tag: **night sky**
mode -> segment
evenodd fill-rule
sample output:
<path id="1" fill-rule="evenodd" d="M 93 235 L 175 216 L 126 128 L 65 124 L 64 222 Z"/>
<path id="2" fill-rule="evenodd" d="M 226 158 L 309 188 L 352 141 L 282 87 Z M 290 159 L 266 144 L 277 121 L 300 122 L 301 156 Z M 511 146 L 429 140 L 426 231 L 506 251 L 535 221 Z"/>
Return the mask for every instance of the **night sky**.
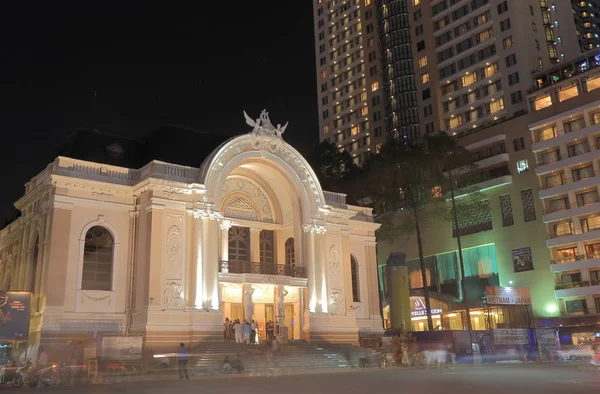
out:
<path id="1" fill-rule="evenodd" d="M 172 2 L 119 2 L 116 8 L 109 2 L 80 2 L 69 4 L 60 2 L 4 2 L 0 18 L 1 45 L 0 55 L 0 127 L 2 140 L 1 163 L 0 224 L 15 212 L 12 204 L 24 194 L 24 183 L 44 169 L 57 155 L 57 150 L 67 134 L 79 128 L 93 127 L 102 131 L 130 136 L 143 136 L 161 125 L 176 124 L 216 133 L 239 134 L 250 131 L 243 118 L 242 109 L 255 119 L 263 108 L 269 110 L 273 124 L 291 122 L 283 137 L 306 155 L 318 138 L 312 9 L 311 1 L 263 1 L 257 2 L 196 1 L 178 9 Z"/>

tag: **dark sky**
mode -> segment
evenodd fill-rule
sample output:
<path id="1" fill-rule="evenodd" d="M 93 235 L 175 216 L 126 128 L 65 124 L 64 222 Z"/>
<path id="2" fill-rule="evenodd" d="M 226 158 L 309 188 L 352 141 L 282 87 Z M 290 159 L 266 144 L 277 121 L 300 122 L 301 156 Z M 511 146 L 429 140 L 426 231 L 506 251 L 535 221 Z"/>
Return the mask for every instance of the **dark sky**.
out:
<path id="1" fill-rule="evenodd" d="M 24 192 L 23 184 L 42 170 L 56 156 L 57 148 L 68 133 L 80 127 L 92 127 L 112 133 L 141 136 L 163 124 L 178 124 L 212 132 L 241 133 L 249 131 L 241 113 L 244 109 L 255 119 L 263 108 L 269 110 L 273 124 L 291 122 L 283 137 L 305 155 L 318 137 L 312 10 L 311 1 L 263 1 L 259 2 L 195 1 L 188 7 L 178 7 L 171 2 L 79 2 L 70 4 L 62 2 L 4 2 L 0 16 L 0 128 L 2 137 L 0 211 L 0 228 L 5 217 L 13 213 L 12 205 Z"/>

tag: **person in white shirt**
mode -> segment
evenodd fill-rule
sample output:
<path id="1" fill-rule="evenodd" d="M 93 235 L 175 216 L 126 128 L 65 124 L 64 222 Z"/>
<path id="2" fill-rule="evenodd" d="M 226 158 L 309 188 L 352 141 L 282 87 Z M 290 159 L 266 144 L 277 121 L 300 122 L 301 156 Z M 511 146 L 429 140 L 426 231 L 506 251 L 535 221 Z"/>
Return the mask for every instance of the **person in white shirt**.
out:
<path id="1" fill-rule="evenodd" d="M 235 337 L 236 343 L 243 343 L 243 333 L 242 326 L 239 320 L 236 320 L 236 321 L 233 327 L 235 333 Z"/>
<path id="2" fill-rule="evenodd" d="M 255 321 L 253 320 L 252 319 L 250 326 L 250 344 L 257 344 L 257 325 Z"/>

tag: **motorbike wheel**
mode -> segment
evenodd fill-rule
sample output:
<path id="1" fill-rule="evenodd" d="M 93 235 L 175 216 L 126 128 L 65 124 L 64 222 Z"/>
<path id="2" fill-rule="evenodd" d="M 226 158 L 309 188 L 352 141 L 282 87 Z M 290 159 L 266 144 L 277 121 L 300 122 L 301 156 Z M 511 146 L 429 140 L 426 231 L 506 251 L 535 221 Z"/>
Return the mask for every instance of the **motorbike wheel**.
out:
<path id="1" fill-rule="evenodd" d="M 19 388 L 23 386 L 24 382 L 23 377 L 21 374 L 16 374 L 12 381 L 13 388 L 14 387 Z"/>
<path id="2" fill-rule="evenodd" d="M 42 382 L 44 386 L 56 386 L 58 383 L 58 374 L 53 370 L 49 370 L 42 378 Z"/>

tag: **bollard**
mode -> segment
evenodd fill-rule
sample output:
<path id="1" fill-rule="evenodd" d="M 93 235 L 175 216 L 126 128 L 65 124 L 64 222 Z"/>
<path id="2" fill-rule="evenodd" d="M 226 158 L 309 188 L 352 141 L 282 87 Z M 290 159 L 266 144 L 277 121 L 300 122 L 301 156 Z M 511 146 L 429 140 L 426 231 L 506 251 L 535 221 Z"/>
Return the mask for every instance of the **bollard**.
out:
<path id="1" fill-rule="evenodd" d="M 536 358 L 536 363 L 540 363 L 541 361 L 539 355 L 537 355 Z"/>
<path id="2" fill-rule="evenodd" d="M 526 353 L 523 357 L 523 363 L 526 364 L 528 363 L 528 358 Z"/>
<path id="3" fill-rule="evenodd" d="M 553 362 L 554 364 L 555 360 L 554 354 L 551 354 L 550 361 L 552 364 Z"/>

